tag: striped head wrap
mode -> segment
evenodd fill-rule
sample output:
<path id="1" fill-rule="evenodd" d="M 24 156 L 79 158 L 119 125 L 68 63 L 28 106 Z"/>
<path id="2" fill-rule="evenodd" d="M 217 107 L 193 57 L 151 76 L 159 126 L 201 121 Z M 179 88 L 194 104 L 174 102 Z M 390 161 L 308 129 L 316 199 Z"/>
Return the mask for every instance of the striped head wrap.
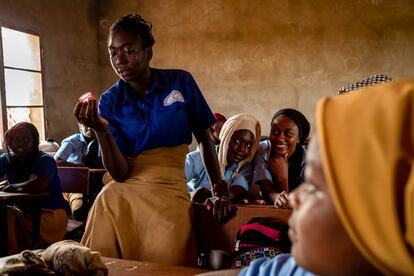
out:
<path id="1" fill-rule="evenodd" d="M 375 75 L 369 76 L 369 77 L 363 80 L 347 85 L 344 86 L 338 90 L 338 94 L 340 94 L 353 91 L 362 88 L 369 86 L 391 81 L 393 79 L 392 78 L 386 75 L 382 74 L 377 74 Z"/>

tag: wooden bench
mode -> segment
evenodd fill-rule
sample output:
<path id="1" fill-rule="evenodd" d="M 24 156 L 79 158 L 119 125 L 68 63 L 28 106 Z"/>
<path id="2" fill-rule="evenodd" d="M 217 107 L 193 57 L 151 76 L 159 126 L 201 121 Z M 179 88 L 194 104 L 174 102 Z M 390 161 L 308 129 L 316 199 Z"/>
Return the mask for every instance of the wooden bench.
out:
<path id="1" fill-rule="evenodd" d="M 63 193 L 79 193 L 83 194 L 82 201 L 82 210 L 84 214 L 85 221 L 72 219 L 68 220 L 67 232 L 66 238 L 73 238 L 77 241 L 76 235 L 71 237 L 71 233 L 79 232 L 85 225 L 87 214 L 97 195 L 100 191 L 102 187 L 102 178 L 106 170 L 104 169 L 91 169 L 87 167 L 73 166 L 58 166 L 58 172 L 60 179 Z"/>
<path id="2" fill-rule="evenodd" d="M 83 194 L 82 203 L 82 209 L 86 216 L 89 209 L 88 195 L 89 191 L 89 168 L 85 167 L 66 167 L 58 166 L 58 172 L 62 188 L 62 192 L 67 193 L 78 193 Z M 86 222 L 78 220 L 73 219 L 69 219 L 67 225 L 65 238 L 80 239 L 76 237 L 76 233 L 83 230 Z"/>

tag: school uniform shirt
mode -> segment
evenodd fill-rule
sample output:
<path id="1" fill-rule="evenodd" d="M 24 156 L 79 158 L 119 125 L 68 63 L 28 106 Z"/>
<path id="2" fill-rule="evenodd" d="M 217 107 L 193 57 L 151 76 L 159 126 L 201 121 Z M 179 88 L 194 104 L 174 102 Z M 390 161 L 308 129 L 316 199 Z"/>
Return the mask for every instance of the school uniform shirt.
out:
<path id="1" fill-rule="evenodd" d="M 153 79 L 149 89 L 142 100 L 137 97 L 136 93 L 127 82 L 120 80 L 100 97 L 98 108 L 100 115 L 108 121 L 110 130 L 121 152 L 129 156 L 137 156 L 141 151 L 162 147 L 171 147 L 183 144 L 190 144 L 192 139 L 192 132 L 198 133 L 208 128 L 215 123 L 215 119 L 200 90 L 190 73 L 176 69 L 160 69 L 150 68 Z"/>
<path id="2" fill-rule="evenodd" d="M 185 166 L 185 171 L 187 186 L 189 192 L 193 192 L 197 189 L 201 187 L 207 188 L 209 191 L 211 188 L 211 186 L 203 164 L 200 151 L 197 150 L 187 154 Z M 249 162 L 243 166 L 235 177 L 232 177 L 234 173 L 238 166 L 237 164 L 233 164 L 225 169 L 224 176 L 224 180 L 231 186 L 240 186 L 247 192 L 252 179 L 253 173 L 253 162 Z M 216 151 L 218 152 L 219 147 L 216 145 Z"/>
<path id="3" fill-rule="evenodd" d="M 65 202 L 63 196 L 59 177 L 58 176 L 57 166 L 55 160 L 49 155 L 43 152 L 39 151 L 35 157 L 33 162 L 29 164 L 25 168 L 25 174 L 29 176 L 32 174 L 39 175 L 47 175 L 49 180 L 48 187 L 49 196 L 41 200 L 41 207 L 49 209 L 65 209 Z M 1 154 L 0 157 L 0 178 L 7 176 L 9 183 L 18 183 L 26 181 L 29 178 L 23 179 L 14 168 L 10 166 L 5 154 Z"/>
<path id="4" fill-rule="evenodd" d="M 84 137 L 81 133 L 77 133 L 66 138 L 62 141 L 61 146 L 55 155 L 55 159 L 60 159 L 72 163 L 78 164 L 82 164 L 82 159 L 86 152 L 88 144 Z"/>
<path id="5" fill-rule="evenodd" d="M 291 157 L 288 160 L 288 178 L 289 192 L 294 189 L 304 181 L 304 173 L 306 157 L 306 152 L 305 148 L 301 145 L 297 145 L 295 150 Z M 267 164 L 270 157 L 271 151 L 271 143 L 268 139 L 264 141 L 260 142 L 254 161 L 255 166 L 254 170 L 253 183 L 263 180 L 270 180 L 273 184 L 272 176 L 268 168 Z"/>
<path id="6" fill-rule="evenodd" d="M 277 276 L 314 276 L 314 274 L 303 269 L 302 267 L 298 266 L 293 257 L 289 254 L 280 254 L 275 257 L 271 259 L 269 258 L 263 258 L 257 259 L 250 263 L 250 265 L 239 272 L 239 276 L 266 276 L 270 275 Z"/>

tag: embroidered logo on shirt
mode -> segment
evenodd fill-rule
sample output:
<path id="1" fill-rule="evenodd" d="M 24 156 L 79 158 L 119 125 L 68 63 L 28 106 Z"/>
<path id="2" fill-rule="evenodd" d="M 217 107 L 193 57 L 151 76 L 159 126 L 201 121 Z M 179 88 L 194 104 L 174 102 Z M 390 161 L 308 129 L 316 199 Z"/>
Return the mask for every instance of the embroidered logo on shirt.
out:
<path id="1" fill-rule="evenodd" d="M 173 90 L 164 100 L 163 104 L 165 105 L 163 106 L 169 106 L 175 102 L 184 102 L 184 99 L 180 91 L 176 90 Z"/>

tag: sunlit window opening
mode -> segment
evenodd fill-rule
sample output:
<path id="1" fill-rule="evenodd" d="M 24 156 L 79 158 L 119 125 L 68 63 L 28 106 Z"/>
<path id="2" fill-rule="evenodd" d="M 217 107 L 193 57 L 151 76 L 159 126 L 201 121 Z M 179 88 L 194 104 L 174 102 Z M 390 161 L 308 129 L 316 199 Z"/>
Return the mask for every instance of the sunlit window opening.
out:
<path id="1" fill-rule="evenodd" d="M 6 128 L 2 125 L 1 132 L 2 142 L 5 129 L 9 128 L 19 122 L 25 121 L 33 123 L 39 131 L 41 140 L 45 140 L 43 93 L 42 80 L 40 40 L 38 36 L 26 33 L 3 27 L 1 27 L 1 39 L 2 45 L 0 55 L 3 61 L 3 68 L 0 68 L 4 78 L 4 84 L 1 85 L 0 90 L 2 94 L 1 99 L 6 103 L 1 105 L 2 120 L 0 124 L 7 123 Z M 3 119 L 6 118 L 6 123 Z"/>

